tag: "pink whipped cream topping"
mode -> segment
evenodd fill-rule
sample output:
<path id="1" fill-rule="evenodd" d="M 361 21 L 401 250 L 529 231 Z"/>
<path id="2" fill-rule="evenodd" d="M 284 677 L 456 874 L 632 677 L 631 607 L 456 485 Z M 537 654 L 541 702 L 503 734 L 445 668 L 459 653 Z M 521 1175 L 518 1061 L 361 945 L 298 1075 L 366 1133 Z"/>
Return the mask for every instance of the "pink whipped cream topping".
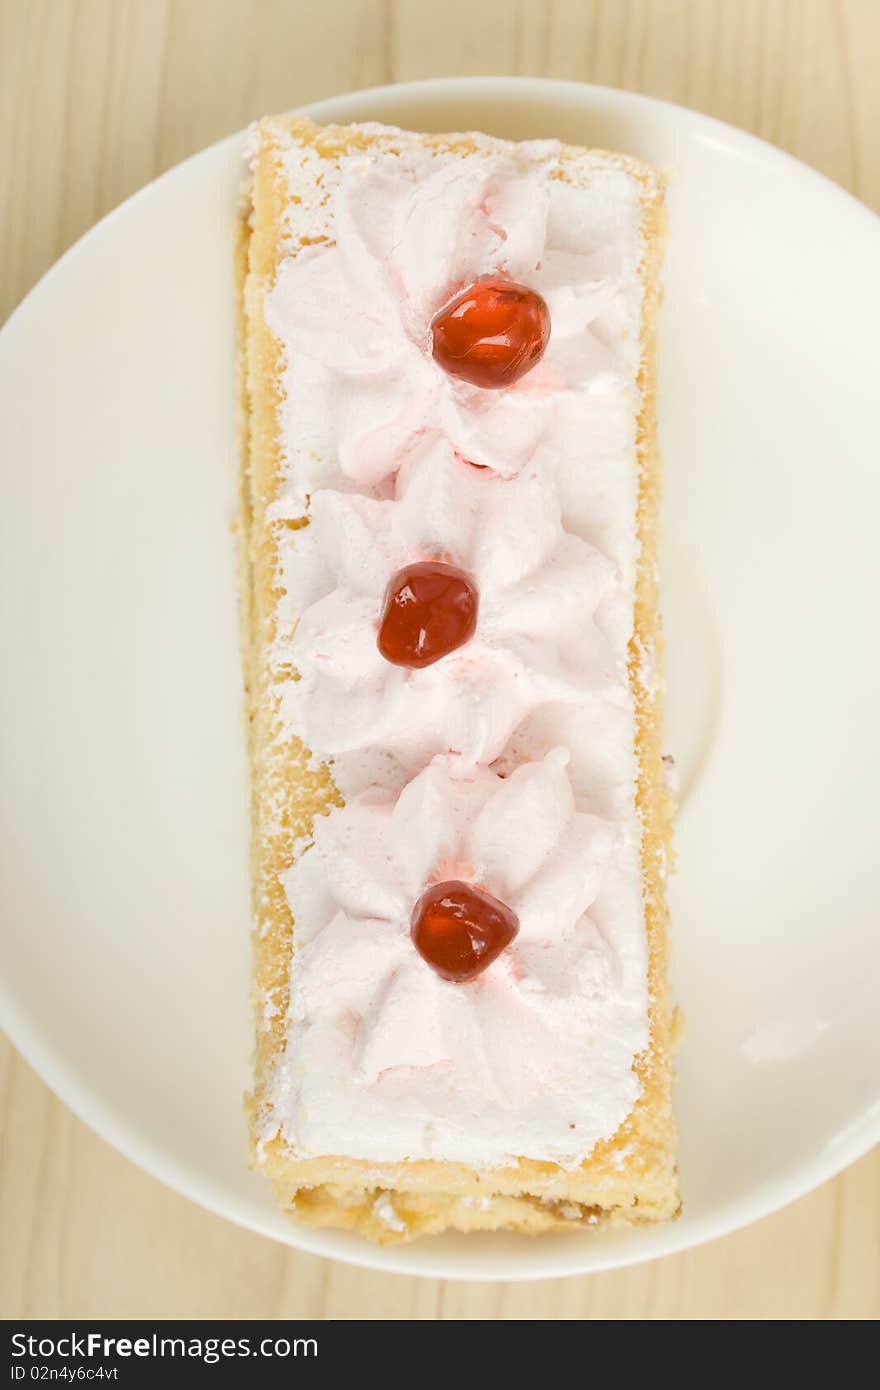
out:
<path id="1" fill-rule="evenodd" d="M 520 1155 L 575 1165 L 627 1116 L 639 1091 L 632 1061 L 648 1042 L 646 959 L 635 788 L 634 717 L 627 667 L 637 557 L 635 425 L 641 301 L 639 188 L 624 171 L 587 155 L 576 165 L 576 189 L 554 177 L 558 150 L 550 143 L 478 151 L 464 159 L 373 128 L 387 152 L 346 156 L 333 166 L 277 136 L 291 194 L 288 217 L 292 248 L 267 299 L 265 316 L 284 348 L 283 487 L 271 515 L 279 522 L 309 513 L 309 527 L 282 534 L 276 672 L 295 672 L 282 688 L 281 723 L 331 766 L 348 804 L 320 821 L 285 884 L 296 924 L 288 1046 L 275 1081 L 275 1122 L 297 1154 L 349 1154 L 384 1161 L 435 1156 L 488 1167 Z M 516 388 L 488 392 L 447 377 L 430 357 L 430 317 L 462 284 L 501 272 L 542 292 L 549 305 L 553 329 L 545 358 Z M 404 562 L 444 558 L 473 574 L 481 594 L 477 632 L 468 644 L 421 672 L 392 667 L 377 653 L 376 628 L 386 585 Z M 409 937 L 409 912 L 427 883 L 449 876 L 478 880 L 519 914 L 522 929 L 514 944 L 472 985 L 445 982 L 416 954 Z"/>
<path id="2" fill-rule="evenodd" d="M 412 776 L 437 752 L 455 751 L 472 764 L 496 760 L 527 713 L 549 703 L 582 704 L 585 690 L 607 695 L 621 680 L 620 651 L 625 649 L 630 604 L 612 565 L 597 548 L 564 530 L 550 468 L 529 463 L 511 480 L 467 465 L 439 438 L 410 455 L 397 476 L 394 496 L 388 500 L 329 490 L 313 494 L 309 527 L 284 556 L 285 613 L 298 622 L 288 651 L 301 679 L 285 688 L 285 717 L 298 726 L 309 746 L 332 758 L 346 793 L 376 778 L 381 764 Z M 408 561 L 440 558 L 464 568 L 475 580 L 481 598 L 476 636 L 464 646 L 426 669 L 409 670 L 389 664 L 376 647 L 377 620 L 390 577 Z"/>
<path id="3" fill-rule="evenodd" d="M 637 249 L 638 192 L 634 183 L 618 170 L 596 164 L 591 171 L 588 208 L 580 191 L 552 178 L 556 147 L 538 144 L 518 160 L 480 154 L 452 160 L 416 150 L 385 161 L 351 155 L 338 170 L 321 171 L 330 188 L 330 203 L 311 212 L 318 227 L 330 209 L 333 241 L 308 246 L 282 265 L 266 308 L 269 325 L 296 356 L 297 372 L 287 383 L 289 462 L 285 503 L 298 515 L 309 492 L 346 479 L 365 489 L 390 479 L 419 440 L 437 434 L 465 458 L 510 477 L 540 448 L 572 453 L 583 449 L 583 394 L 612 397 L 599 414 L 616 413 L 618 428 L 631 429 L 631 416 L 619 400 L 621 358 L 634 377 L 639 355 L 638 318 L 633 319 L 627 283 Z M 438 371 L 430 352 L 430 323 L 435 312 L 461 288 L 488 274 L 504 274 L 539 291 L 548 303 L 553 331 L 542 362 L 512 389 L 487 392 Z M 311 217 L 301 206 L 290 208 L 292 230 Z"/>
<path id="4" fill-rule="evenodd" d="M 286 887 L 299 912 L 284 1087 L 289 1124 L 301 1148 L 391 1161 L 403 1152 L 471 1161 L 475 1121 L 487 1157 L 533 1150 L 538 1127 L 544 1156 L 569 1163 L 604 1134 L 606 1087 L 622 1088 L 621 1103 L 631 1107 L 639 1091 L 632 1069 L 631 1029 L 644 1027 L 638 985 L 646 970 L 643 949 L 621 952 L 609 943 L 591 912 L 620 855 L 620 835 L 606 821 L 577 811 L 561 749 L 539 762 L 522 765 L 506 780 L 484 767 L 464 773 L 459 759 L 438 756 L 397 797 L 367 793 L 316 824 L 314 845 L 289 872 Z M 521 925 L 515 942 L 484 975 L 466 986 L 443 981 L 412 948 L 409 931 L 412 905 L 426 884 L 449 877 L 480 883 L 515 909 Z"/>

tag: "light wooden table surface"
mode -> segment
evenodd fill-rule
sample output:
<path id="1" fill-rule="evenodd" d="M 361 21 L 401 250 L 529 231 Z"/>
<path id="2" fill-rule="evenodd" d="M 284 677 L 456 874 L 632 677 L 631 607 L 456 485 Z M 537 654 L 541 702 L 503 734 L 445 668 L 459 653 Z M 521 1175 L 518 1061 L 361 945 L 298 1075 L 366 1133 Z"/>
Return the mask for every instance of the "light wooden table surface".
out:
<path id="1" fill-rule="evenodd" d="M 0 0 L 0 319 L 65 249 L 115 204 L 171 165 L 257 116 L 333 93 L 390 81 L 449 74 L 520 73 L 579 79 L 639 90 L 706 111 L 784 147 L 880 209 L 880 3 L 876 0 L 76 0 L 74 0 Z M 565 1318 L 876 1317 L 880 1314 L 880 1151 L 781 1214 L 713 1245 L 636 1269 L 565 1281 L 514 1285 L 460 1285 L 368 1273 L 287 1250 L 208 1215 L 150 1179 L 90 1134 L 4 1042 L 0 1047 L 0 1316 L 77 1317 Z"/>

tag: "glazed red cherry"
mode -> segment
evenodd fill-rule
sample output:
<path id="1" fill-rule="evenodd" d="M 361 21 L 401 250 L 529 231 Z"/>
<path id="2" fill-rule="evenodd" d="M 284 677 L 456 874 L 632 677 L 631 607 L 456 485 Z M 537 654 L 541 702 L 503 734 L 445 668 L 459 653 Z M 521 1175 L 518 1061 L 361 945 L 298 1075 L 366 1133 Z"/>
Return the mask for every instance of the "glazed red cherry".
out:
<path id="1" fill-rule="evenodd" d="M 520 284 L 502 279 L 479 280 L 462 292 L 435 316 L 431 326 L 434 360 L 448 373 L 479 387 L 497 389 L 511 386 L 533 368 L 543 355 L 550 337 L 550 316 L 546 302 L 538 293 Z"/>
<path id="2" fill-rule="evenodd" d="M 438 561 L 422 561 L 405 566 L 393 578 L 386 593 L 377 642 L 380 653 L 392 664 L 413 668 L 427 667 L 464 644 L 473 636 L 476 626 L 478 606 L 478 592 L 471 578 L 458 567 Z"/>
<path id="3" fill-rule="evenodd" d="M 512 943 L 519 929 L 518 918 L 511 909 L 482 889 L 461 881 L 441 882 L 425 891 L 416 903 L 411 917 L 411 934 L 414 945 L 425 961 L 444 979 L 460 983 L 475 979 Z"/>

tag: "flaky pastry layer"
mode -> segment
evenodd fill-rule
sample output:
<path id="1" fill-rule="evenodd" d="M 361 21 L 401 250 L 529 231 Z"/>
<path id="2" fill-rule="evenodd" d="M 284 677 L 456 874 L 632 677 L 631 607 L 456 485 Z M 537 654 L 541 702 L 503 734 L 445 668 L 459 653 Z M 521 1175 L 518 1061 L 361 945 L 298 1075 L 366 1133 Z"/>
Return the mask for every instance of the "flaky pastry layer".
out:
<path id="1" fill-rule="evenodd" d="M 263 307 L 282 258 L 294 252 L 284 220 L 288 194 L 280 153 L 282 143 L 292 140 L 331 162 L 354 150 L 394 150 L 396 140 L 418 140 L 463 156 L 475 148 L 468 135 L 419 136 L 345 127 L 321 127 L 289 115 L 260 123 L 252 178 L 238 229 L 236 268 L 239 300 L 241 475 L 239 534 L 242 630 L 252 802 L 252 874 L 255 927 L 253 988 L 257 1026 L 254 1091 L 248 1099 L 252 1162 L 269 1177 L 282 1207 L 307 1224 L 347 1228 L 384 1244 L 438 1231 L 505 1229 L 531 1233 L 619 1222 L 650 1222 L 674 1216 L 679 1206 L 671 1093 L 672 1018 L 667 981 L 666 871 L 671 857 L 672 806 L 664 780 L 659 680 L 641 681 L 644 654 L 651 651 L 658 674 L 662 666 L 656 571 L 659 470 L 655 434 L 655 336 L 663 226 L 663 187 L 655 172 L 618 154 L 602 155 L 637 179 L 641 193 L 644 289 L 637 445 L 639 474 L 638 529 L 640 552 L 629 668 L 636 709 L 637 805 L 641 821 L 645 919 L 649 952 L 650 1046 L 635 1061 L 642 1093 L 626 1122 L 575 1171 L 524 1158 L 509 1167 L 480 1171 L 438 1160 L 382 1164 L 340 1156 L 303 1159 L 292 1154 L 273 1119 L 271 1077 L 285 1046 L 291 956 L 296 947 L 296 928 L 282 883 L 297 841 L 309 835 L 314 818 L 343 803 L 327 767 L 315 767 L 303 744 L 284 735 L 279 716 L 279 689 L 269 659 L 277 624 L 279 548 L 306 521 L 269 522 L 266 514 L 281 485 L 281 346 L 266 324 Z M 559 177 L 577 184 L 584 150 L 562 148 Z"/>

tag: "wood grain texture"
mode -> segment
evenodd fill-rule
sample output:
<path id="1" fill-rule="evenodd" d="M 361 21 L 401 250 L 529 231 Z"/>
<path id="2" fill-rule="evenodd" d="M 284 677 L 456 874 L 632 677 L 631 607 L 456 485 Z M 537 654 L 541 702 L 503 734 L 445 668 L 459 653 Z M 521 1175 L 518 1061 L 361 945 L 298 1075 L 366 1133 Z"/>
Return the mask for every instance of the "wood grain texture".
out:
<path id="1" fill-rule="evenodd" d="M 164 169 L 261 114 L 360 86 L 445 74 L 518 73 L 582 79 L 646 92 L 709 112 L 790 150 L 880 210 L 880 5 L 874 0 L 479 0 L 320 0 L 0 0 L 0 319 L 6 315 L 54 260 L 101 215 Z M 157 1184 L 90 1134 L 3 1042 L 0 1058 L 0 1317 L 285 1317 L 435 1319 L 442 1318 L 875 1318 L 880 1315 L 880 1151 L 790 1208 L 731 1238 L 639 1268 L 572 1280 L 510 1285 L 460 1285 L 368 1273 L 288 1250 L 215 1219 Z"/>

